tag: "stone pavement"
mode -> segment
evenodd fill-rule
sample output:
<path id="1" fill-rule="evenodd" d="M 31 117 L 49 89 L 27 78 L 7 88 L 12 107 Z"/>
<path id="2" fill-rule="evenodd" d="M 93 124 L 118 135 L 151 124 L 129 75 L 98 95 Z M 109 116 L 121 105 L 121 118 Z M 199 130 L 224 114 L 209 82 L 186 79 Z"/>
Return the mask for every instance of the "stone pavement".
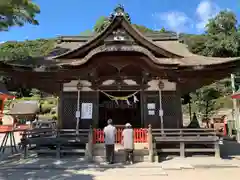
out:
<path id="1" fill-rule="evenodd" d="M 52 158 L 37 158 L 33 157 L 28 159 L 20 159 L 14 158 L 5 160 L 0 162 L 0 180 L 41 180 L 73 180 L 77 179 L 86 180 L 109 180 L 113 178 L 116 180 L 125 180 L 136 177 L 143 180 L 160 178 L 164 180 L 179 180 L 179 176 L 182 179 L 187 180 L 194 177 L 195 180 L 209 180 L 216 179 L 220 180 L 228 176 L 228 178 L 235 177 L 239 174 L 240 166 L 240 160 L 238 159 L 225 160 L 212 157 L 200 157 L 178 158 L 169 159 L 159 163 L 151 163 L 145 162 L 127 166 L 120 164 L 111 165 L 86 163 L 82 158 L 66 158 L 59 160 Z"/>
<path id="2" fill-rule="evenodd" d="M 166 170 L 173 170 L 205 168 L 240 168 L 240 159 L 236 158 L 230 159 L 221 159 L 213 157 L 195 157 L 179 158 L 181 157 L 170 158 L 158 163 L 143 162 L 130 165 L 126 166 L 120 163 L 112 165 L 108 165 L 99 163 L 88 163 L 82 158 L 64 158 L 60 159 L 52 158 L 38 158 L 34 156 L 30 158 L 26 159 L 21 159 L 19 156 L 11 159 L 7 159 L 0 161 L 0 169 L 16 168 L 19 169 L 71 169 L 94 168 L 101 168 L 105 169 L 118 168 L 160 168 Z"/>
<path id="3" fill-rule="evenodd" d="M 142 180 L 146 180 L 150 179 L 153 180 L 157 179 L 166 180 L 177 180 L 181 179 L 188 180 L 192 180 L 194 177 L 194 180 L 215 180 L 213 179 L 221 180 L 225 180 L 227 176 L 227 178 L 234 178 L 238 177 L 240 168 L 231 168 L 211 169 L 213 168 L 207 169 L 195 169 L 173 170 L 163 170 L 160 168 L 121 168 L 112 168 L 103 170 L 99 169 L 90 168 L 86 169 L 77 169 L 79 170 L 68 169 L 62 170 L 64 169 L 13 169 L 15 168 L 10 169 L 0 170 L 0 179 L 3 180 L 80 180 L 78 179 L 85 180 L 113 180 L 111 179 L 118 180 L 129 180 L 135 178 Z"/>
<path id="4" fill-rule="evenodd" d="M 142 180 L 147 180 L 150 178 L 152 180 L 161 178 L 161 180 L 177 180 L 181 179 L 188 180 L 192 179 L 197 180 L 215 180 L 213 179 L 224 180 L 227 178 L 235 178 L 239 176 L 240 168 L 240 157 L 235 155 L 239 155 L 240 145 L 233 144 L 232 142 L 226 142 L 226 147 L 222 147 L 223 152 L 228 150 L 235 151 L 232 153 L 231 159 L 218 159 L 214 157 L 189 157 L 184 159 L 179 157 L 166 159 L 158 163 L 151 163 L 145 162 L 127 166 L 120 164 L 111 165 L 87 163 L 83 158 L 65 158 L 58 160 L 55 158 L 38 158 L 34 156 L 27 159 L 21 159 L 19 155 L 12 158 L 6 158 L 4 156 L 0 162 L 0 180 L 66 180 L 80 180 L 109 180 L 114 178 L 114 180 L 126 180 L 135 178 Z M 9 153 L 5 153 L 7 157 Z"/>

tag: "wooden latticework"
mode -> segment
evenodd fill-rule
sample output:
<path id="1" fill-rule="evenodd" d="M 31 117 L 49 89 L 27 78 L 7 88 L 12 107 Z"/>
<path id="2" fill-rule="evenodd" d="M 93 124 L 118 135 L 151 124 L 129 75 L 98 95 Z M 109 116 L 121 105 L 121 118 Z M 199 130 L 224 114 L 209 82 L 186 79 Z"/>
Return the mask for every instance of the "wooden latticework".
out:
<path id="1" fill-rule="evenodd" d="M 180 118 L 181 118 L 181 104 L 180 99 L 177 95 L 175 91 L 171 91 L 166 92 L 163 92 L 162 95 L 162 107 L 164 112 L 163 116 L 164 124 L 164 128 L 180 127 L 178 128 L 180 128 L 182 124 L 181 124 L 182 122 Z"/>
<path id="2" fill-rule="evenodd" d="M 75 115 L 77 108 L 77 93 L 75 92 L 76 93 L 70 92 L 72 93 L 65 92 L 62 99 L 62 127 L 67 128 L 73 128 L 76 124 L 76 119 Z"/>

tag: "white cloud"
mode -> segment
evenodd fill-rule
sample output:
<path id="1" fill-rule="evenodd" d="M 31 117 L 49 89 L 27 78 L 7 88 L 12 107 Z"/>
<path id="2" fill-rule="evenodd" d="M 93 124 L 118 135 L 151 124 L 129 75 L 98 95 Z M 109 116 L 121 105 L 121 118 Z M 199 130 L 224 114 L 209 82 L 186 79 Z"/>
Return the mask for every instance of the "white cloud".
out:
<path id="1" fill-rule="evenodd" d="M 194 20 L 183 12 L 177 11 L 171 11 L 163 13 L 157 13 L 153 14 L 153 17 L 158 21 L 162 22 L 164 27 L 165 26 L 166 26 L 171 30 L 178 32 L 184 32 L 189 30 L 190 29 L 196 28 L 197 31 L 203 31 L 210 18 L 212 18 L 217 15 L 217 14 L 220 10 L 219 6 L 209 0 L 202 0 L 198 5 L 195 10 L 195 12 L 197 16 L 197 20 Z"/>
<path id="2" fill-rule="evenodd" d="M 163 22 L 172 30 L 177 31 L 175 32 L 180 32 L 185 31 L 190 25 L 191 27 L 191 20 L 185 13 L 177 11 L 169 11 L 171 12 L 159 13 L 159 14 L 157 13 L 153 15 L 155 17 Z"/>
<path id="3" fill-rule="evenodd" d="M 208 22 L 209 19 L 215 17 L 218 13 L 220 10 L 220 9 L 218 5 L 214 3 L 209 0 L 205 0 L 201 2 L 200 2 L 197 7 L 196 9 L 196 13 L 199 21 L 196 23 L 196 27 L 198 31 L 204 30 L 205 26 Z"/>

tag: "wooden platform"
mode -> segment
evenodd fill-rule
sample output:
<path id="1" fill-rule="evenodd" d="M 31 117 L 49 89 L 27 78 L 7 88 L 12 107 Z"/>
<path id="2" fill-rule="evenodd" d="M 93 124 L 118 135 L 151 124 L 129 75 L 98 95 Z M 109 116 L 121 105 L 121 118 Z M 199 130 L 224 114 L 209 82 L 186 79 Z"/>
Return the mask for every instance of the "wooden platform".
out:
<path id="1" fill-rule="evenodd" d="M 219 138 L 216 133 L 217 132 L 213 129 L 205 129 L 201 128 L 197 129 L 189 129 L 185 128 L 181 129 L 151 129 L 151 126 L 149 129 L 149 141 L 148 139 L 149 147 L 149 153 L 152 157 L 157 155 L 161 155 L 163 153 L 179 153 L 181 157 L 185 157 L 187 153 L 214 153 L 216 157 L 220 157 L 219 142 Z"/>

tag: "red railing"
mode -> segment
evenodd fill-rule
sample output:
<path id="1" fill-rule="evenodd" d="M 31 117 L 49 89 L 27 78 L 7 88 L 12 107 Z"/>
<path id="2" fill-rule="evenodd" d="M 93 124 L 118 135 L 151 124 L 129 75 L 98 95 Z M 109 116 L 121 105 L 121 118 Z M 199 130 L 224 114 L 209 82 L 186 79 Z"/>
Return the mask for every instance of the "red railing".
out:
<path id="1" fill-rule="evenodd" d="M 15 128 L 14 127 L 13 125 L 0 125 L 0 133 L 5 133 L 11 131 L 18 132 L 22 133 L 20 132 L 28 129 L 29 129 L 29 125 L 20 125 Z"/>
<path id="2" fill-rule="evenodd" d="M 0 132 L 5 132 L 13 130 L 13 125 L 0 125 Z"/>
<path id="3" fill-rule="evenodd" d="M 147 129 L 140 128 L 138 129 L 134 129 L 134 142 L 137 143 L 143 143 L 147 142 Z M 96 143 L 104 143 L 104 133 L 102 129 L 94 129 L 93 138 L 93 142 Z M 116 137 L 116 143 L 121 143 L 122 141 L 122 133 L 123 129 L 121 128 L 117 128 Z"/>

